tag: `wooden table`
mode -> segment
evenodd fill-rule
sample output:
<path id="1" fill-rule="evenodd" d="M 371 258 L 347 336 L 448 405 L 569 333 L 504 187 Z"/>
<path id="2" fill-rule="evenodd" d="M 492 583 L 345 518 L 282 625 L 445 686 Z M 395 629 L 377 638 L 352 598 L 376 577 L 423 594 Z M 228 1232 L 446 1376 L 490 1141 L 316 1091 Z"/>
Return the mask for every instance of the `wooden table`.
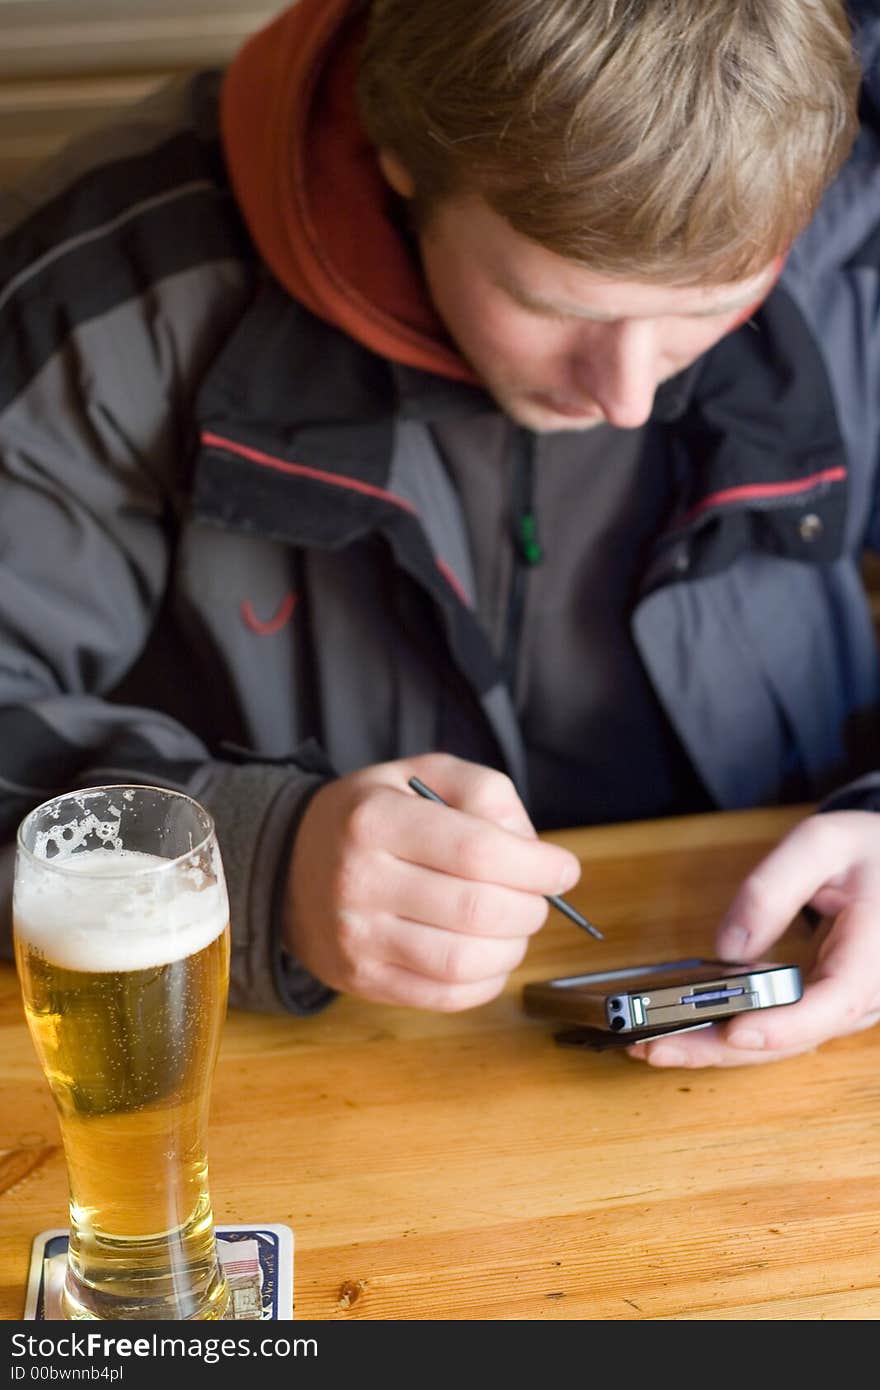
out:
<path id="1" fill-rule="evenodd" d="M 813 1054 L 757 1068 L 696 1071 L 650 1069 L 620 1054 L 559 1047 L 550 1025 L 522 1014 L 519 994 L 524 981 L 710 950 L 713 926 L 741 877 L 803 812 L 790 810 L 700 817 L 557 834 L 584 861 L 584 878 L 570 899 L 607 930 L 605 943 L 595 943 L 554 912 L 501 999 L 466 1015 L 432 1015 L 342 1000 L 312 1021 L 231 1013 L 215 1084 L 210 1183 L 218 1222 L 285 1222 L 295 1230 L 295 1314 L 302 1319 L 782 1319 L 872 1319 L 880 1315 L 880 1029 L 827 1044 Z M 0 1319 L 20 1318 L 31 1236 L 66 1221 L 66 1185 L 53 1108 L 26 1032 L 13 970 L 0 968 Z M 805 956 L 803 930 L 793 929 L 777 954 L 797 961 Z"/>

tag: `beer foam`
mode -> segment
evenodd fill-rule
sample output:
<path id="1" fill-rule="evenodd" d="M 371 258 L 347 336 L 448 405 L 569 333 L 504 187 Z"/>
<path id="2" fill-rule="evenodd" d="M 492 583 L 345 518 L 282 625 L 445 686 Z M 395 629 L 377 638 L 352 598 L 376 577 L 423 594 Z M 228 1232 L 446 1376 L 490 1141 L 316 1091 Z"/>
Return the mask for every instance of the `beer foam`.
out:
<path id="1" fill-rule="evenodd" d="M 61 968 L 99 973 L 150 969 L 184 958 L 205 948 L 225 929 L 228 919 L 227 895 L 223 881 L 204 884 L 205 873 L 194 866 L 171 868 L 168 859 L 132 851 L 99 849 L 76 853 L 63 860 L 63 868 L 46 869 L 42 864 L 22 864 L 15 882 L 14 909 L 15 935 Z"/>

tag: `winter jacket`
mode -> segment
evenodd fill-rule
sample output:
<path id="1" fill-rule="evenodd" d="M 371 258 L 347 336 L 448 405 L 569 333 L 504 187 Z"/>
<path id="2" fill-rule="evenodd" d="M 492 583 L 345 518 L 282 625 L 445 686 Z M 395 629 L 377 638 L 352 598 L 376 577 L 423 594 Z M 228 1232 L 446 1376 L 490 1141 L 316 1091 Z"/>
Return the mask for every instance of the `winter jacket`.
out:
<path id="1" fill-rule="evenodd" d="M 87 138 L 1 201 L 0 333 L 0 875 L 8 895 L 16 822 L 35 804 L 68 787 L 130 780 L 182 788 L 215 816 L 229 882 L 233 931 L 232 1004 L 309 1013 L 333 995 L 280 949 L 278 901 L 298 823 L 311 795 L 330 775 L 439 747 L 505 768 L 529 805 L 524 740 L 506 675 L 475 609 L 473 560 L 461 503 L 419 401 L 448 392 L 451 409 L 480 416 L 487 399 L 436 319 L 352 111 L 352 39 L 362 8 L 342 0 L 303 0 L 251 43 L 227 74 L 204 73 L 169 86 L 109 134 Z M 878 654 L 860 570 L 863 551 L 880 541 L 877 468 L 880 415 L 880 149 L 872 115 L 878 35 L 867 21 L 859 35 L 866 66 L 865 125 L 851 157 L 758 313 L 660 391 L 640 447 L 675 483 L 675 504 L 652 542 L 628 621 L 644 672 L 708 802 L 722 809 L 835 797 L 830 805 L 878 805 Z"/>

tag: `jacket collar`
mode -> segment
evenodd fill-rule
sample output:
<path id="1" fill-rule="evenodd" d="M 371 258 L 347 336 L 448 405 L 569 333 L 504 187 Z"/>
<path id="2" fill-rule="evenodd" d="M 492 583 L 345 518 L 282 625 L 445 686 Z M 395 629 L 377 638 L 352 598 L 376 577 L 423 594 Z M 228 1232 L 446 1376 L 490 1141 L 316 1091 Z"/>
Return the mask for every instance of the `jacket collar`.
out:
<path id="1" fill-rule="evenodd" d="M 847 462 L 829 379 L 818 348 L 792 297 L 778 285 L 751 320 L 719 343 L 702 361 L 686 409 L 673 427 L 656 431 L 648 445 L 658 452 L 658 466 L 671 468 L 677 505 L 664 534 L 659 537 L 643 581 L 643 592 L 669 581 L 720 572 L 746 551 L 777 555 L 807 563 L 832 564 L 843 553 L 847 497 Z"/>
<path id="2" fill-rule="evenodd" d="M 196 518 L 302 545 L 336 546 L 385 527 L 414 509 L 389 486 L 397 418 L 433 419 L 496 408 L 482 389 L 388 362 L 314 316 L 267 276 L 201 387 L 196 410 L 200 433 L 191 504 Z M 846 493 L 846 464 L 830 388 L 821 357 L 792 299 L 778 285 L 750 322 L 728 336 L 692 367 L 660 388 L 647 437 L 661 467 L 671 468 L 679 507 L 659 541 L 645 580 L 646 587 L 723 568 L 744 548 L 769 551 L 809 562 L 829 563 L 841 554 Z"/>

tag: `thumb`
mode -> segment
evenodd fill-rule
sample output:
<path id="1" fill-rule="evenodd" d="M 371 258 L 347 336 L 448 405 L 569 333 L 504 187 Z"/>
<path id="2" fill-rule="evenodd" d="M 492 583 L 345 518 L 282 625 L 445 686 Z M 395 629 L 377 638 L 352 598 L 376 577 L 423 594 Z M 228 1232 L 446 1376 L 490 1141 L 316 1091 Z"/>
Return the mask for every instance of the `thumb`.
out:
<path id="1" fill-rule="evenodd" d="M 799 824 L 764 858 L 742 884 L 720 925 L 716 937 L 716 950 L 721 959 L 748 961 L 758 959 L 782 936 L 798 913 L 840 869 L 840 842 L 830 826 L 822 826 L 820 817 L 812 817 Z"/>

